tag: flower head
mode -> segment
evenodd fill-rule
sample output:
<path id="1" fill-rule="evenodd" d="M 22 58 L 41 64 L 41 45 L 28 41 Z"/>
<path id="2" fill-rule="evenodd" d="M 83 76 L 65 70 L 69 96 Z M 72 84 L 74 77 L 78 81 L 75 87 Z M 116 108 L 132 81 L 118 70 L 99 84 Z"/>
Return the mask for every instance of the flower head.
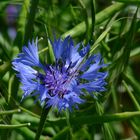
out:
<path id="1" fill-rule="evenodd" d="M 14 70 L 18 72 L 16 77 L 19 77 L 22 84 L 21 88 L 24 92 L 22 99 L 29 95 L 36 96 L 38 100 L 42 103 L 40 104 L 45 103 L 47 107 L 57 107 L 59 111 L 67 109 L 72 110 L 73 106 L 77 108 L 79 103 L 80 104 L 85 101 L 80 97 L 85 95 L 84 90 L 86 90 L 90 95 L 94 97 L 94 92 L 98 93 L 106 90 L 104 86 L 106 85 L 105 79 L 107 75 L 107 72 L 102 72 L 99 70 L 107 65 L 103 63 L 100 54 L 95 55 L 91 55 L 89 58 L 85 59 L 85 57 L 89 51 L 90 47 L 89 45 L 85 46 L 81 49 L 81 44 L 79 43 L 75 47 L 71 37 L 67 36 L 63 41 L 60 39 L 51 42 L 55 58 L 55 64 L 43 64 L 40 62 L 38 54 L 37 41 L 30 43 L 29 41 L 28 47 L 24 46 L 21 53 L 12 62 Z"/>

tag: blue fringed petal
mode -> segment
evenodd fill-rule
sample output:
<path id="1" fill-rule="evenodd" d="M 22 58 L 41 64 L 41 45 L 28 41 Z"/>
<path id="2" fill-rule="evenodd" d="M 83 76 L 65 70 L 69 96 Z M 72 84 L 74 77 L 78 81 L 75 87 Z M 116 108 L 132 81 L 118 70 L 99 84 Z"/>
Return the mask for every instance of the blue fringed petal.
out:
<path id="1" fill-rule="evenodd" d="M 57 60 L 62 59 L 62 54 L 64 54 L 64 51 L 67 46 L 68 42 L 68 41 L 70 37 L 69 36 L 65 38 L 63 42 L 61 39 L 56 40 L 55 38 L 54 42 L 51 42 L 52 44 L 53 49 L 55 57 Z"/>
<path id="2" fill-rule="evenodd" d="M 97 71 L 93 72 L 87 73 L 86 72 L 80 76 L 80 78 L 85 79 L 91 81 L 93 81 L 95 78 L 96 80 L 100 78 L 102 79 L 105 79 L 107 77 L 108 73 L 109 72 L 95 72 Z"/>
<path id="3" fill-rule="evenodd" d="M 89 92 L 102 92 L 106 90 L 104 86 L 107 84 L 106 82 L 101 79 L 98 79 L 100 80 L 90 82 L 88 83 L 78 85 L 77 87 L 79 90 L 84 89 L 88 91 Z"/>
<path id="4" fill-rule="evenodd" d="M 14 61 L 12 62 L 13 66 L 13 69 L 17 71 L 19 74 L 16 75 L 21 79 L 22 79 L 21 75 L 22 75 L 27 79 L 35 79 L 37 74 L 37 71 L 29 66 L 27 65 L 23 65 L 25 64 L 18 62 Z"/>
<path id="5" fill-rule="evenodd" d="M 30 79 L 27 79 L 22 75 L 20 76 L 22 85 L 21 88 L 24 92 L 23 97 L 22 95 L 22 99 L 23 99 L 27 96 L 31 94 L 33 92 L 37 90 L 39 85 L 38 84 L 38 83 Z"/>
<path id="6" fill-rule="evenodd" d="M 22 49 L 22 53 L 21 53 L 17 56 L 19 57 L 15 59 L 16 62 L 20 62 L 26 65 L 31 66 L 36 66 L 41 67 L 42 66 L 39 60 L 38 52 L 37 43 L 37 39 L 35 44 L 32 40 L 32 43 L 29 42 L 28 45 L 28 47 L 24 46 Z"/>

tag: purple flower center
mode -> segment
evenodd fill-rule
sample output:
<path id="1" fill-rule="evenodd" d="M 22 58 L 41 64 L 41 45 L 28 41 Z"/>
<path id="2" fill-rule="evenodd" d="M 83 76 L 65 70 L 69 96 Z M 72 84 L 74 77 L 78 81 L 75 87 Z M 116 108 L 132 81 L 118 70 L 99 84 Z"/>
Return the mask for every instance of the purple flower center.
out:
<path id="1" fill-rule="evenodd" d="M 48 90 L 48 93 L 51 94 L 49 95 L 53 97 L 53 96 L 57 95 L 61 98 L 63 98 L 64 95 L 69 93 L 69 92 L 71 89 L 70 84 L 71 86 L 71 82 L 69 68 L 65 68 L 64 66 L 57 66 L 59 67 L 53 66 L 48 66 L 45 77 L 44 76 L 43 84 L 45 84 L 45 86 Z"/>

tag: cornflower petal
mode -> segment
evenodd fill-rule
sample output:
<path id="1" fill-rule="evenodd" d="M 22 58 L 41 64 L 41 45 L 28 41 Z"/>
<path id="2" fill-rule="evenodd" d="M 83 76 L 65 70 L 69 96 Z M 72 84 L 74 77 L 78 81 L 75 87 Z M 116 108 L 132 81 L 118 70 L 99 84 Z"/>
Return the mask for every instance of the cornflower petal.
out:
<path id="1" fill-rule="evenodd" d="M 30 79 L 26 79 L 26 76 L 25 78 L 22 74 L 20 77 L 22 85 L 21 88 L 24 92 L 23 96 L 22 97 L 23 100 L 26 96 L 30 95 L 30 94 L 38 89 L 38 83 Z"/>
<path id="2" fill-rule="evenodd" d="M 33 42 L 33 40 L 31 44 L 29 41 L 28 46 L 29 47 L 23 46 L 22 51 L 23 52 L 19 54 L 18 56 L 19 57 L 14 60 L 15 61 L 20 62 L 26 65 L 31 66 L 36 66 L 41 67 L 42 66 L 39 60 L 38 51 L 37 44 L 37 40 L 36 38 L 36 43 Z"/>
<path id="3" fill-rule="evenodd" d="M 14 62 L 13 60 L 12 65 L 13 63 L 13 69 L 17 71 L 19 74 L 16 75 L 20 78 L 21 78 L 21 74 L 22 75 L 28 79 L 32 79 L 36 78 L 37 71 L 30 67 L 30 66 L 22 64 L 24 63 L 18 62 Z"/>

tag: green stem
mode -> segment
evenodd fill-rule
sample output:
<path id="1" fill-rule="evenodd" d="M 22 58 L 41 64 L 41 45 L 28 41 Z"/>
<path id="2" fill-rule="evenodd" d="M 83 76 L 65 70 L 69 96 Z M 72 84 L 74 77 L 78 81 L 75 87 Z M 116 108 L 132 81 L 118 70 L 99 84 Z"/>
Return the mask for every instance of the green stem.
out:
<path id="1" fill-rule="evenodd" d="M 26 127 L 32 125 L 29 123 L 24 123 L 26 124 L 21 124 L 15 125 L 17 124 L 13 125 L 10 125 L 0 124 L 0 129 L 12 129 L 22 127 Z"/>
<path id="2" fill-rule="evenodd" d="M 21 110 L 31 115 L 32 116 L 37 117 L 35 118 L 40 118 L 40 116 L 28 110 L 21 106 L 18 106 Z"/>
<path id="3" fill-rule="evenodd" d="M 118 105 L 119 107 L 118 102 L 118 97 L 116 91 L 116 86 L 115 88 L 116 83 L 113 83 L 111 87 L 111 93 L 112 97 L 115 110 L 117 113 L 119 110 L 119 108 Z"/>
<path id="4" fill-rule="evenodd" d="M 69 130 L 70 134 L 70 139 L 73 139 L 73 135 L 72 128 L 70 122 L 70 117 L 69 110 L 66 110 L 66 119 Z"/>
<path id="5" fill-rule="evenodd" d="M 108 122 L 117 121 L 122 121 L 126 120 L 131 119 L 134 117 L 140 117 L 140 111 L 137 111 L 133 112 L 128 112 L 116 113 L 109 115 L 111 114 L 106 114 L 101 116 L 99 115 L 93 115 L 84 117 L 82 116 L 74 118 L 72 118 L 71 123 L 71 124 L 75 124 L 76 123 L 77 125 L 84 124 L 100 124 Z M 62 121 L 61 123 L 63 123 Z M 56 122 L 55 123 L 56 125 Z"/>
<path id="6" fill-rule="evenodd" d="M 25 140 L 34 140 L 35 134 L 35 132 L 34 132 L 30 129 L 27 127 L 16 127 L 14 130 L 18 133 L 22 135 L 23 136 Z M 12 120 L 13 124 L 19 125 L 21 123 L 14 119 Z M 46 137 L 41 136 L 40 139 L 41 140 L 46 140 Z"/>
<path id="7" fill-rule="evenodd" d="M 4 115 L 11 114 L 19 112 L 21 112 L 21 110 L 19 109 L 13 109 L 15 110 L 2 111 L 1 110 L 0 115 Z"/>
<path id="8" fill-rule="evenodd" d="M 35 138 L 35 140 L 39 140 L 40 137 L 44 126 L 45 124 L 46 119 L 49 112 L 50 108 L 46 108 L 46 106 L 44 106 L 44 108 L 42 110 L 40 121 L 39 125 Z"/>
<path id="9" fill-rule="evenodd" d="M 91 22 L 92 27 L 91 25 L 90 36 L 90 40 L 92 40 L 94 31 L 95 23 L 95 13 L 96 15 L 95 6 L 95 0 L 90 0 L 91 6 L 91 20 L 92 24 Z"/>
<path id="10" fill-rule="evenodd" d="M 139 82 L 136 81 L 136 79 L 133 79 L 135 78 L 128 73 L 123 73 L 123 79 L 126 81 L 128 81 L 126 82 L 132 86 L 134 90 L 134 94 L 139 102 L 140 102 L 140 96 L 139 98 L 140 89 Z"/>
<path id="11" fill-rule="evenodd" d="M 86 45 L 88 42 L 90 37 L 89 34 L 90 30 L 89 29 L 89 25 L 88 14 L 85 6 L 82 0 L 78 0 L 79 3 L 82 8 L 83 14 L 85 20 L 86 32 Z"/>
<path id="12" fill-rule="evenodd" d="M 95 25 L 97 25 L 101 23 L 112 16 L 114 14 L 118 11 L 119 11 L 126 6 L 124 5 L 126 4 L 116 2 L 116 3 L 108 7 L 100 12 L 96 14 L 96 20 Z M 80 23 L 68 31 L 63 34 L 62 37 L 63 38 L 64 38 L 69 35 L 73 37 L 73 38 L 83 34 L 86 32 L 86 27 L 85 22 L 82 22 Z M 90 29 L 92 25 L 92 19 L 90 18 L 88 18 L 89 26 Z"/>
<path id="13" fill-rule="evenodd" d="M 76 125 L 74 124 L 81 125 L 87 124 L 91 125 L 100 124 L 108 122 L 123 121 L 127 120 L 132 119 L 135 117 L 139 118 L 140 116 L 140 111 L 135 111 L 131 112 L 124 112 L 111 114 L 95 115 L 90 115 L 74 117 L 71 117 L 69 121 L 70 121 L 71 126 Z M 32 123 L 30 124 L 38 125 L 39 119 L 31 116 L 29 115 L 25 115 L 21 114 L 17 115 L 15 113 L 14 118 L 14 119 L 18 120 L 18 121 L 23 123 L 28 122 Z M 67 126 L 67 122 L 66 118 L 62 118 L 60 119 L 47 119 L 46 123 L 45 121 L 45 126 L 50 127 L 56 125 L 54 126 L 64 127 L 62 126 Z"/>
<path id="14" fill-rule="evenodd" d="M 11 66 L 10 62 L 5 62 L 4 64 L 0 65 L 0 79 L 2 79 L 2 78 L 10 68 Z"/>
<path id="15" fill-rule="evenodd" d="M 114 139 L 114 134 L 109 123 L 103 123 L 102 126 L 102 130 L 104 137 L 105 140 L 109 140 L 107 139 L 111 140 L 114 140 L 115 138 Z M 103 108 L 101 103 L 96 101 L 96 110 L 99 115 L 100 116 L 104 114 L 104 108 Z"/>
<path id="16" fill-rule="evenodd" d="M 24 40 L 25 30 L 26 22 L 29 11 L 28 10 L 30 7 L 30 0 L 25 0 L 22 2 L 22 6 L 20 11 L 18 20 L 17 21 L 17 33 L 13 46 L 18 46 L 18 47 L 21 51 L 23 44 L 23 40 L 24 42 L 23 38 Z"/>
<path id="17" fill-rule="evenodd" d="M 26 23 L 25 31 L 24 44 L 28 44 L 26 43 L 31 39 L 32 39 L 33 32 L 33 28 L 35 16 L 37 8 L 39 1 L 40 0 L 31 0 L 31 3 L 30 12 L 28 16 L 27 25 Z"/>
<path id="18" fill-rule="evenodd" d="M 140 106 L 138 102 L 133 94 L 130 90 L 126 82 L 123 80 L 122 82 L 126 89 L 130 97 L 134 104 L 136 109 L 139 111 L 140 111 Z"/>
<path id="19" fill-rule="evenodd" d="M 132 128 L 132 129 L 138 138 L 139 139 L 140 139 L 140 135 L 139 126 L 134 122 L 136 121 L 130 120 L 130 124 Z"/>

